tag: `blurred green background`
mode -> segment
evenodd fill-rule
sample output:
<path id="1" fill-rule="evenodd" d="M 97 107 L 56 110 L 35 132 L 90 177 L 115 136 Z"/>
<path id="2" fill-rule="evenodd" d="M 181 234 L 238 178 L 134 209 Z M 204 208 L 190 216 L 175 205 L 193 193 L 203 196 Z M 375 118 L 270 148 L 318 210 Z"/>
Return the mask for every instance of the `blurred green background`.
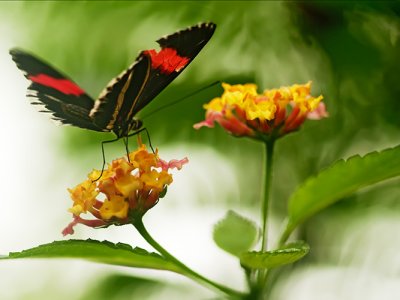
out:
<path id="1" fill-rule="evenodd" d="M 58 232 L 70 220 L 65 211 L 70 204 L 65 189 L 79 183 L 91 169 L 101 167 L 100 142 L 113 136 L 69 127 L 56 127 L 32 108 L 24 97 L 26 82 L 9 58 L 8 49 L 15 46 L 31 51 L 66 73 L 95 98 L 110 80 L 131 64 L 141 50 L 155 48 L 155 40 L 164 35 L 203 21 L 213 21 L 218 25 L 215 35 L 191 65 L 141 113 L 142 117 L 159 107 L 218 80 L 230 83 L 256 82 L 261 90 L 313 80 L 313 95 L 323 94 L 330 117 L 319 122 L 309 121 L 301 130 L 282 139 L 277 143 L 271 225 L 276 236 L 285 215 L 287 198 L 298 184 L 336 160 L 396 145 L 400 143 L 400 41 L 399 1 L 386 2 L 172 1 L 90 1 L 86 2 L 52 1 L 0 2 L 0 49 L 2 97 L 0 115 L 2 163 L 10 165 L 2 179 L 2 189 L 17 183 L 18 194 L 10 187 L 1 202 L 7 214 L 0 224 L 1 254 L 61 238 Z M 216 280 L 244 287 L 243 278 L 235 261 L 214 247 L 210 238 L 212 226 L 230 207 L 258 221 L 262 163 L 262 147 L 258 142 L 230 137 L 221 128 L 193 130 L 191 125 L 204 119 L 203 104 L 221 94 L 222 88 L 216 86 L 143 119 L 151 135 L 152 142 L 167 159 L 188 156 L 191 162 L 175 179 L 177 189 L 148 214 L 149 222 L 167 248 Z M 320 299 L 395 299 L 399 297 L 400 256 L 393 250 L 400 246 L 399 226 L 400 190 L 399 180 L 392 180 L 361 192 L 327 210 L 311 220 L 297 234 L 309 241 L 312 249 L 306 260 L 285 271 L 271 295 L 274 299 Z M 114 276 L 115 268 L 98 266 L 42 261 L 38 262 L 8 262 L 0 265 L 1 278 L 7 278 L 0 289 L 0 299 L 136 299 L 169 299 L 174 295 L 180 299 L 212 299 L 213 294 L 177 276 L 122 269 Z M 130 230 L 118 228 L 101 234 L 77 227 L 77 236 L 121 240 L 136 245 Z M 106 146 L 107 160 L 124 155 L 122 142 Z M 34 274 L 42 274 L 46 264 L 47 275 L 36 285 L 27 283 Z M 169 289 L 156 281 L 161 279 L 169 283 Z M 146 280 L 130 277 L 126 274 L 150 278 Z M 15 284 L 19 281 L 24 282 L 25 289 Z M 90 275 L 81 275 L 87 267 Z M 127 293 L 109 293 L 118 289 Z M 384 286 L 385 293 L 376 294 Z"/>

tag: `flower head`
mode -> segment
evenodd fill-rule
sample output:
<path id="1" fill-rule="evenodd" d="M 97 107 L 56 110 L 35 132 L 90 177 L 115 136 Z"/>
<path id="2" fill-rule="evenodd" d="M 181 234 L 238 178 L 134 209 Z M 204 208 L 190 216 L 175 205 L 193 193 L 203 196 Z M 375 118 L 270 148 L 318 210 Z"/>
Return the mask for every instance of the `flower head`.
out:
<path id="1" fill-rule="evenodd" d="M 288 87 L 282 87 L 278 89 L 265 90 L 262 94 L 257 94 L 257 86 L 253 84 L 236 85 L 222 84 L 224 91 L 221 97 L 214 98 L 209 103 L 204 105 L 206 112 L 206 119 L 203 121 L 194 125 L 195 130 L 204 127 L 213 127 L 215 122 L 219 123 L 225 130 L 235 136 L 246 136 L 258 139 L 265 140 L 282 136 L 290 132 L 297 130 L 300 126 L 307 118 L 317 120 L 328 116 L 323 101 L 322 103 L 323 96 L 314 97 L 310 95 L 311 86 L 311 82 L 301 85 L 296 84 Z"/>
<path id="2" fill-rule="evenodd" d="M 118 225 L 132 223 L 136 218 L 140 218 L 151 208 L 165 195 L 167 187 L 173 181 L 172 176 L 168 171 L 173 168 L 181 169 L 183 165 L 187 163 L 188 159 L 165 161 L 158 157 L 158 152 L 154 153 L 149 153 L 143 144 L 139 149 L 133 152 L 129 153 L 129 160 L 122 158 L 117 159 L 112 162 L 99 178 L 101 172 L 97 170 L 93 170 L 88 176 L 86 180 L 69 190 L 73 205 L 69 210 L 73 215 L 74 219 L 63 231 L 63 235 L 73 234 L 73 227 L 78 223 L 93 227 L 105 227 L 113 224 Z M 96 219 L 84 219 L 79 216 L 79 215 L 89 213 Z M 102 195 L 102 200 L 98 197 Z"/>

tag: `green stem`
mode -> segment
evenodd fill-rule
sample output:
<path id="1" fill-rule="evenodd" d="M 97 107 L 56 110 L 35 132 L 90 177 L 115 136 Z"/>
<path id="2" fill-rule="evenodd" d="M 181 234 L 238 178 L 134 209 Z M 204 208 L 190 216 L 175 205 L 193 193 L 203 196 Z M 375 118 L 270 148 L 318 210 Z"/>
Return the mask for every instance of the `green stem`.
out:
<path id="1" fill-rule="evenodd" d="M 266 167 L 264 177 L 264 194 L 262 206 L 262 242 L 261 251 L 265 251 L 267 249 L 268 237 L 268 218 L 271 187 L 272 175 L 272 165 L 273 157 L 274 143 L 274 139 L 269 141 L 265 142 L 265 149 L 266 153 L 265 155 Z"/>
<path id="2" fill-rule="evenodd" d="M 278 244 L 278 248 L 283 246 L 285 244 L 292 232 L 292 227 L 289 227 L 289 224 L 287 220 L 286 219 L 285 224 L 284 231 L 282 232 L 280 237 L 279 240 Z"/>
<path id="3" fill-rule="evenodd" d="M 165 258 L 174 263 L 175 265 L 180 267 L 185 273 L 185 274 L 194 279 L 209 286 L 211 286 L 225 293 L 233 298 L 240 299 L 244 298 L 245 294 L 222 285 L 214 282 L 207 278 L 197 273 L 188 267 L 172 255 L 167 251 L 159 244 L 154 240 L 146 229 L 141 219 L 139 219 L 133 224 L 138 231 L 147 242 Z"/>
<path id="4" fill-rule="evenodd" d="M 262 213 L 262 240 L 261 251 L 263 252 L 267 250 L 268 246 L 268 219 L 270 196 L 271 191 L 272 173 L 272 165 L 273 159 L 274 141 L 273 139 L 265 142 L 265 160 L 264 183 L 263 190 Z M 264 287 L 267 280 L 268 270 L 258 270 L 258 280 L 257 287 L 258 293 L 262 293 Z"/>

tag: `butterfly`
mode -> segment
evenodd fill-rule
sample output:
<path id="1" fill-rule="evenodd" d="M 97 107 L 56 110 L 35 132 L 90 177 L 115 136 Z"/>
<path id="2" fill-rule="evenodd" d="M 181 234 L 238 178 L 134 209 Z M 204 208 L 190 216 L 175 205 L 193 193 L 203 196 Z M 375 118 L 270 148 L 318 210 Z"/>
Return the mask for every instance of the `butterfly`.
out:
<path id="1" fill-rule="evenodd" d="M 161 48 L 158 52 L 154 49 L 142 51 L 132 65 L 109 83 L 95 100 L 73 81 L 40 59 L 20 49 L 11 49 L 10 53 L 18 68 L 24 72 L 25 76 L 31 83 L 28 88 L 28 96 L 32 98 L 32 104 L 45 106 L 43 111 L 52 113 L 52 118 L 64 124 L 101 132 L 114 132 L 118 139 L 127 136 L 132 132 L 139 132 L 143 126 L 143 122 L 134 116 L 149 103 L 186 68 L 208 42 L 212 36 L 217 25 L 210 22 L 196 25 L 161 38 L 157 42 Z"/>

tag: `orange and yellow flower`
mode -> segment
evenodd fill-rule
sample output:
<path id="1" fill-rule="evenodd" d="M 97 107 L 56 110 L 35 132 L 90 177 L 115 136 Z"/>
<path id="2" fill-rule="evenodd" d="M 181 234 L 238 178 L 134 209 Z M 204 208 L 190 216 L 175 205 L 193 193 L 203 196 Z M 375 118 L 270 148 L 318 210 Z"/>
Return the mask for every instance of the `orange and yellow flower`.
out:
<path id="1" fill-rule="evenodd" d="M 258 139 L 265 140 L 279 137 L 296 130 L 307 118 L 317 120 L 328 116 L 323 101 L 322 103 L 323 96 L 314 97 L 310 95 L 311 86 L 311 82 L 301 85 L 296 84 L 288 87 L 282 87 L 278 89 L 265 90 L 262 94 L 257 94 L 257 86 L 253 84 L 236 85 L 222 84 L 224 91 L 221 97 L 214 98 L 209 103 L 204 105 L 206 112 L 206 119 L 203 121 L 194 125 L 195 130 L 204 127 L 214 127 L 215 121 L 219 124 L 227 131 L 235 136 L 246 136 Z"/>
<path id="2" fill-rule="evenodd" d="M 167 186 L 171 184 L 173 180 L 171 175 L 168 171 L 173 168 L 180 170 L 188 161 L 187 157 L 181 160 L 172 160 L 167 162 L 159 158 L 157 153 L 149 153 L 143 144 L 139 149 L 129 154 L 129 160 L 122 158 L 117 159 L 112 162 L 99 178 L 101 172 L 95 169 L 88 175 L 88 179 L 79 184 L 74 188 L 69 190 L 73 205 L 69 210 L 73 215 L 74 219 L 63 231 L 63 235 L 73 234 L 73 227 L 78 223 L 93 227 L 105 227 L 113 224 L 118 225 L 132 223 L 136 218 L 140 218 L 162 198 L 165 194 Z M 83 219 L 79 215 L 89 213 L 96 219 Z M 101 194 L 104 200 L 98 200 Z"/>

